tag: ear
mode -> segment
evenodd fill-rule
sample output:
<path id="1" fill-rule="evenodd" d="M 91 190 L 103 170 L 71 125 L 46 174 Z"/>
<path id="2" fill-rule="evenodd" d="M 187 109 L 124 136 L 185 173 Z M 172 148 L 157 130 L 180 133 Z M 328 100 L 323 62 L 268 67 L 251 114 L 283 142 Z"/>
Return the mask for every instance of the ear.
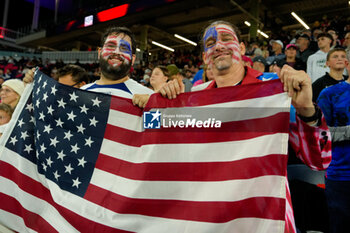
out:
<path id="1" fill-rule="evenodd" d="M 134 53 L 132 56 L 132 66 L 133 66 L 136 59 L 136 55 Z"/>
<path id="2" fill-rule="evenodd" d="M 326 61 L 326 66 L 329 67 L 329 61 Z"/>
<path id="3" fill-rule="evenodd" d="M 240 44 L 241 55 L 243 56 L 245 54 L 246 50 L 245 44 L 242 42 Z"/>
<path id="4" fill-rule="evenodd" d="M 100 54 L 102 49 L 99 47 L 98 48 L 98 59 L 100 59 Z"/>

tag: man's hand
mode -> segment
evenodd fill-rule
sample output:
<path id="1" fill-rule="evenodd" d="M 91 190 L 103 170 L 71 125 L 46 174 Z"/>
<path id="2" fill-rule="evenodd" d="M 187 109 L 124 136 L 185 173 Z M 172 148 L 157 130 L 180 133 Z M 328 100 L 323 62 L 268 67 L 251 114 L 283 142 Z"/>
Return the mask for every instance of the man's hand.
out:
<path id="1" fill-rule="evenodd" d="M 27 84 L 28 83 L 30 83 L 34 81 L 34 76 L 35 68 L 31 68 L 33 69 L 27 71 L 24 78 L 23 77 L 23 82 Z"/>
<path id="2" fill-rule="evenodd" d="M 148 102 L 148 101 L 150 97 L 150 95 L 146 94 L 135 94 L 134 96 L 133 94 L 133 98 L 132 100 L 133 104 L 139 106 L 140 108 L 144 108 Z"/>
<path id="3" fill-rule="evenodd" d="M 172 99 L 177 97 L 180 93 L 184 93 L 185 91 L 185 86 L 180 78 L 176 78 L 172 80 L 163 85 L 161 89 L 159 91 L 163 97 L 167 97 L 168 99 Z"/>
<path id="4" fill-rule="evenodd" d="M 302 116 L 308 117 L 312 116 L 315 112 L 315 108 L 312 101 L 312 90 L 311 79 L 305 71 L 296 70 L 291 67 L 287 65 L 284 65 L 281 71 L 280 77 L 281 81 L 284 85 L 284 91 L 288 92 L 288 96 L 292 97 L 292 104 L 296 109 L 297 113 Z"/>

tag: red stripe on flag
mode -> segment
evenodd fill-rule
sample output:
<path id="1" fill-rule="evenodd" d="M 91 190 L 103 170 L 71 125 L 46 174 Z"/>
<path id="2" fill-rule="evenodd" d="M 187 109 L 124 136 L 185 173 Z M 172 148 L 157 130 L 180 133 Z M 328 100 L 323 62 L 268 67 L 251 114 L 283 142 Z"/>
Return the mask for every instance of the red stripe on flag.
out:
<path id="1" fill-rule="evenodd" d="M 131 108 L 130 106 L 132 105 L 132 101 L 131 99 L 123 98 L 124 97 L 111 96 L 111 99 L 110 108 L 114 110 L 119 111 L 133 115 L 140 116 L 142 116 L 143 112 L 143 111 L 141 108 L 137 107 L 136 106 Z"/>
<path id="2" fill-rule="evenodd" d="M 3 193 L 0 193 L 0 209 L 21 217 L 24 220 L 26 227 L 38 232 L 59 232 L 53 228 L 46 220 L 39 215 L 30 211 L 29 211 L 22 206 L 20 202 L 13 197 L 7 195 Z M 2 219 L 2 220 L 6 222 L 6 219 Z"/>
<path id="3" fill-rule="evenodd" d="M 279 79 L 275 80 L 244 85 L 229 87 L 218 88 L 210 89 L 205 90 L 205 98 L 203 98 L 203 91 L 183 93 L 173 100 L 169 100 L 163 97 L 159 94 L 153 94 L 149 100 L 145 109 L 147 111 L 153 106 L 157 106 L 157 108 L 184 107 L 191 107 L 198 106 L 209 105 L 228 102 L 244 100 L 255 98 L 264 97 L 270 96 L 278 94 L 283 93 L 283 86 Z"/>
<path id="4" fill-rule="evenodd" d="M 230 162 L 219 162 L 175 163 L 132 163 L 108 156 L 100 154 L 96 163 L 96 167 L 107 172 L 130 179 L 139 180 L 172 181 L 221 181 L 237 179 L 247 179 L 269 175 L 276 175 L 285 176 L 287 160 L 287 155 L 269 155 L 262 157 L 248 158 Z"/>
<path id="5" fill-rule="evenodd" d="M 221 128 L 191 128 L 183 129 L 171 128 L 147 130 L 143 132 L 136 132 L 108 124 L 106 128 L 104 138 L 130 146 L 140 147 L 141 145 L 154 144 L 168 144 L 191 143 L 200 143 L 221 142 L 241 140 L 244 140 L 266 135 L 272 134 L 276 132 L 288 132 L 288 125 L 289 113 L 282 112 L 269 117 L 256 119 L 223 123 Z"/>
<path id="6" fill-rule="evenodd" d="M 90 184 L 84 198 L 113 211 L 122 214 L 137 214 L 157 217 L 195 221 L 218 223 L 223 223 L 240 218 L 258 218 L 278 220 L 284 220 L 285 206 L 285 199 L 281 198 L 265 197 L 256 197 L 234 202 L 199 202 L 174 200 L 144 199 L 135 199 L 122 196 L 105 190 L 94 185 Z M 104 200 L 113 200 L 113 202 L 107 202 Z M 276 206 L 283 207 L 276 209 Z M 265 211 L 268 209 L 273 211 Z"/>
<path id="7" fill-rule="evenodd" d="M 92 232 L 90 231 L 98 232 L 112 232 L 129 233 L 129 231 L 119 230 L 93 221 L 79 215 L 66 208 L 55 203 L 53 199 L 49 190 L 44 186 L 40 183 L 34 180 L 27 175 L 23 174 L 14 167 L 6 162 L 0 161 L 0 176 L 4 177 L 16 183 L 23 191 L 28 193 L 42 200 L 47 202 L 55 208 L 61 215 L 64 218 L 76 229 L 81 232 Z M 28 218 L 25 218 L 25 216 L 21 216 L 27 224 Z"/>

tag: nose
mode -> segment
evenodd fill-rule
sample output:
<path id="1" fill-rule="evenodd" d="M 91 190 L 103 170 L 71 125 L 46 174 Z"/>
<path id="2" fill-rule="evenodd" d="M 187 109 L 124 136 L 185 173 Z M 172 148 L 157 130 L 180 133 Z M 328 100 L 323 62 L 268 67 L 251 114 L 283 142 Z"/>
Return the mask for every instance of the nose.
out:
<path id="1" fill-rule="evenodd" d="M 215 46 L 215 49 L 218 51 L 220 51 L 224 49 L 225 47 L 225 46 L 220 40 L 218 41 L 217 42 Z"/>

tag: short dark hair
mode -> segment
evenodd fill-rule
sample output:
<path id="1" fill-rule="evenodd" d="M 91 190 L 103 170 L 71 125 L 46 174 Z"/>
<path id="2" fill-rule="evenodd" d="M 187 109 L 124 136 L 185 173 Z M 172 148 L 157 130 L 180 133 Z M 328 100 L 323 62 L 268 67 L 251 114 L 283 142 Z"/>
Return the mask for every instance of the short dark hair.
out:
<path id="1" fill-rule="evenodd" d="M 328 62 L 330 57 L 334 52 L 336 52 L 340 51 L 345 53 L 346 55 L 346 50 L 344 48 L 338 47 L 336 48 L 335 48 L 329 51 L 326 58 Z"/>
<path id="2" fill-rule="evenodd" d="M 90 82 L 90 78 L 88 73 L 87 73 L 85 69 L 77 65 L 69 64 L 65 66 L 59 69 L 58 68 L 57 77 L 58 79 L 66 75 L 71 75 L 74 82 L 79 83 L 83 82 L 88 83 Z"/>
<path id="3" fill-rule="evenodd" d="M 203 41 L 205 33 L 209 28 L 215 25 L 222 24 L 228 25 L 229 26 L 233 29 L 236 34 L 239 43 L 240 41 L 241 43 L 241 33 L 237 26 L 227 21 L 219 20 L 212 22 L 202 30 L 201 34 L 200 39 L 202 46 L 203 51 L 204 49 L 204 41 Z"/>
<path id="4" fill-rule="evenodd" d="M 125 27 L 109 27 L 102 36 L 101 41 L 101 46 L 102 48 L 108 36 L 114 34 L 116 35 L 123 34 L 129 37 L 130 37 L 131 41 L 132 50 L 132 54 L 135 54 L 136 50 L 136 41 L 135 36 L 130 29 L 129 29 Z"/>
<path id="5" fill-rule="evenodd" d="M 331 34 L 327 33 L 320 33 L 319 35 L 318 33 L 317 40 L 322 37 L 326 37 L 330 39 L 331 41 L 330 46 L 332 46 L 332 45 L 334 41 L 334 40 Z"/>

